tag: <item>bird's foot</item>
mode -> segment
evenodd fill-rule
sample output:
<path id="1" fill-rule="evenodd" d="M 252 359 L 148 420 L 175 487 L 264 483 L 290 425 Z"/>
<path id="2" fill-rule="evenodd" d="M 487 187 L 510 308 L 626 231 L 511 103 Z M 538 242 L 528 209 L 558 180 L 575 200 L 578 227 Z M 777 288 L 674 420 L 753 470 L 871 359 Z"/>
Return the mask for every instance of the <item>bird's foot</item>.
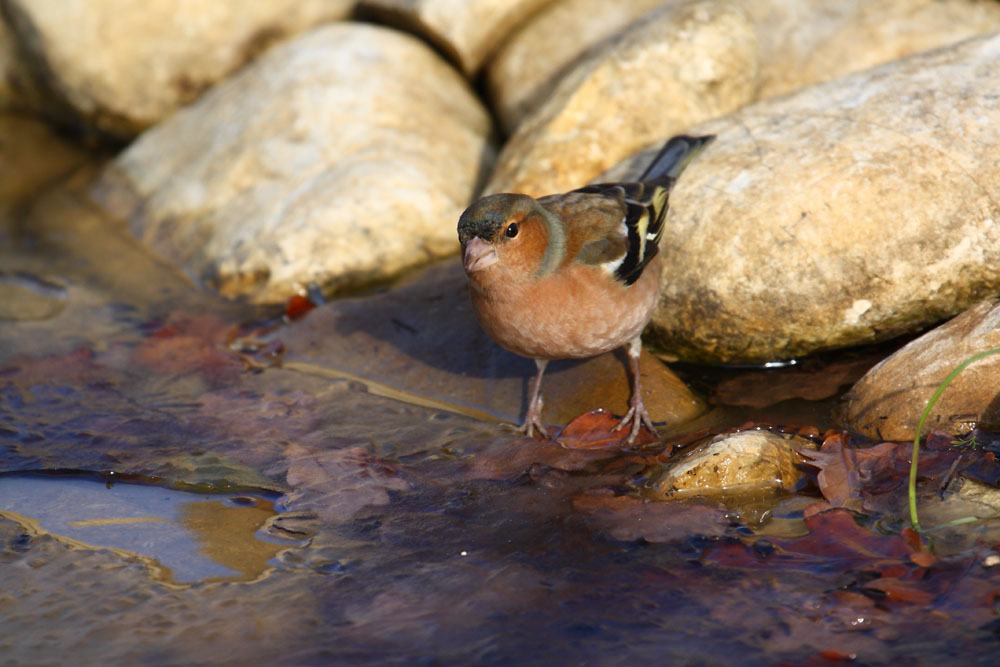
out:
<path id="1" fill-rule="evenodd" d="M 631 422 L 631 427 L 629 435 L 625 442 L 629 446 L 634 445 L 642 426 L 646 426 L 654 437 L 658 437 L 658 433 L 640 397 L 634 397 L 630 402 L 630 409 L 620 421 L 611 431 L 617 431 Z"/>
<path id="2" fill-rule="evenodd" d="M 524 423 L 517 428 L 517 431 L 523 433 L 528 437 L 534 437 L 536 429 L 538 435 L 544 437 L 548 435 L 544 425 L 536 415 L 533 419 L 526 419 Z"/>
<path id="3" fill-rule="evenodd" d="M 538 435 L 544 437 L 548 436 L 546 429 L 540 418 L 542 403 L 540 395 L 537 400 L 530 406 L 525 416 L 524 423 L 517 429 L 529 437 L 534 437 L 534 432 L 537 428 Z"/>

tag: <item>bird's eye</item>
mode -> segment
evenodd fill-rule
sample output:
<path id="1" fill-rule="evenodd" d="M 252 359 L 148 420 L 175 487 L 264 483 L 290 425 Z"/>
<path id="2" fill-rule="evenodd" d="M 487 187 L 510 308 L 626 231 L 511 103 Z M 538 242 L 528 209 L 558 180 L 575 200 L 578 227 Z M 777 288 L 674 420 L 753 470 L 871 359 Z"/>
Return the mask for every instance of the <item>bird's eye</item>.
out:
<path id="1" fill-rule="evenodd" d="M 509 224 L 506 229 L 505 232 L 506 237 L 510 238 L 514 238 L 518 234 L 519 230 L 519 225 L 515 222 Z"/>

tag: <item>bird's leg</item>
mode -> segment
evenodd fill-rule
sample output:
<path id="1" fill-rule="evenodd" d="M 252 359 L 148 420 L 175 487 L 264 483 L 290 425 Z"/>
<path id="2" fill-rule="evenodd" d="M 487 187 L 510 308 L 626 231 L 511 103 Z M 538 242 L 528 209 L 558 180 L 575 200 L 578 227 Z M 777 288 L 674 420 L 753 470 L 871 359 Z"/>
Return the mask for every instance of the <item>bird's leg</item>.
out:
<path id="1" fill-rule="evenodd" d="M 641 337 L 637 337 L 628 343 L 626 350 L 629 358 L 632 377 L 632 393 L 630 401 L 630 408 L 620 422 L 612 431 L 616 431 L 631 422 L 630 434 L 626 441 L 628 445 L 634 444 L 641 426 L 645 425 L 655 437 L 658 434 L 645 407 L 642 399 L 639 366 L 639 361 L 641 350 Z"/>
<path id="2" fill-rule="evenodd" d="M 542 399 L 540 390 L 543 374 L 549 360 L 539 359 L 535 359 L 537 372 L 531 384 L 530 397 L 524 423 L 520 428 L 527 436 L 532 436 L 534 428 L 538 430 L 540 435 L 545 436 L 546 434 L 545 428 L 541 420 Z"/>

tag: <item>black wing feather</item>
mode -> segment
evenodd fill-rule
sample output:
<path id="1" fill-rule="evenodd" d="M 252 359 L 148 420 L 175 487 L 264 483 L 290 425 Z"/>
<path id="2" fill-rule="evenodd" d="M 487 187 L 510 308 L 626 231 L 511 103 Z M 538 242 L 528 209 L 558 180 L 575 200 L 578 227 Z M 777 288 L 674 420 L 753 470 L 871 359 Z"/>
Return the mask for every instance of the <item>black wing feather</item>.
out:
<path id="1" fill-rule="evenodd" d="M 669 193 L 680 174 L 690 162 L 714 137 L 691 137 L 682 135 L 670 139 L 637 182 L 596 184 L 573 191 L 584 194 L 590 194 L 619 199 L 624 203 L 626 213 L 623 220 L 628 243 L 626 255 L 615 271 L 616 276 L 627 285 L 635 283 L 642 274 L 644 268 L 658 253 L 658 245 L 663 235 L 665 215 L 668 209 Z"/>

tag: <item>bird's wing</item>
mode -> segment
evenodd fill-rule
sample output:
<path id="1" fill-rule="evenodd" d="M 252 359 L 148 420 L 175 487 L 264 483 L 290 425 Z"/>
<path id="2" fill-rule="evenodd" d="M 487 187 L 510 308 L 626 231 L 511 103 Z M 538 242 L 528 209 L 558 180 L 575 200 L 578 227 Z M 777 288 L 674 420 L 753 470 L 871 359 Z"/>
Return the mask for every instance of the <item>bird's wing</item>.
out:
<path id="1" fill-rule="evenodd" d="M 598 184 L 585 187 L 560 196 L 560 205 L 557 213 L 568 225 L 581 226 L 586 229 L 586 241 L 581 245 L 576 259 L 587 264 L 600 264 L 626 285 L 631 285 L 640 277 L 645 266 L 655 257 L 663 230 L 663 220 L 673 179 L 663 179 L 655 182 Z"/>

